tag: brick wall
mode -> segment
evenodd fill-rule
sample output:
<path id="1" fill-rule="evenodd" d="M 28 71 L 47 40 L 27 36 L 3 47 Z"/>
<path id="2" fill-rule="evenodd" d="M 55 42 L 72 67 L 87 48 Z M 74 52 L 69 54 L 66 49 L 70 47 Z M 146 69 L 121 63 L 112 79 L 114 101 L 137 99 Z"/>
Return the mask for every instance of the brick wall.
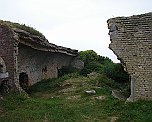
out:
<path id="1" fill-rule="evenodd" d="M 120 60 L 124 67 L 130 75 L 131 77 L 131 95 L 129 99 L 128 100 L 134 101 L 140 99 L 148 99 L 152 100 L 152 13 L 146 13 L 148 14 L 136 15 L 129 17 L 119 17 L 110 19 L 107 21 L 108 23 L 109 32 L 111 43 L 109 46 L 112 51 L 116 54 L 119 60 Z"/>
<path id="2" fill-rule="evenodd" d="M 6 70 L 9 74 L 9 78 L 7 84 L 9 84 L 10 88 L 12 88 L 12 90 L 19 90 L 15 87 L 17 87 L 18 83 L 16 79 L 17 79 L 17 71 L 16 67 L 17 63 L 15 62 L 17 62 L 16 58 L 17 52 L 16 40 L 14 40 L 14 36 L 13 38 L 14 34 L 13 31 L 11 29 L 4 25 L 0 25 L 0 58 L 1 56 L 4 61 L 6 65 Z"/>

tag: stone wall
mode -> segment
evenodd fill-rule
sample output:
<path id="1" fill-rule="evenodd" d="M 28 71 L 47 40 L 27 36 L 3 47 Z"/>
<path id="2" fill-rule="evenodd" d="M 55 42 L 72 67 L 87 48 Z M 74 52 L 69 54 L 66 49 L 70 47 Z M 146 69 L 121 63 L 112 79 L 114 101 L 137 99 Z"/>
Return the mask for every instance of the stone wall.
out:
<path id="1" fill-rule="evenodd" d="M 152 100 L 152 13 L 146 13 L 148 14 L 136 15 L 129 17 L 119 17 L 110 19 L 107 21 L 109 30 L 109 32 L 111 43 L 109 46 L 111 50 L 115 53 L 123 65 L 126 71 L 130 74 L 131 80 L 131 94 L 130 98 L 127 99 L 133 101 L 140 99 L 148 99 Z"/>

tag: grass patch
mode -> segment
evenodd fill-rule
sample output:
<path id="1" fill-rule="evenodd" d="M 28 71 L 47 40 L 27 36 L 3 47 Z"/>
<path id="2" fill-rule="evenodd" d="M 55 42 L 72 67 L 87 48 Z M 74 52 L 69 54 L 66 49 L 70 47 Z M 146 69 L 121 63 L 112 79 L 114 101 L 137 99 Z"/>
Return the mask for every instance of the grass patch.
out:
<path id="1" fill-rule="evenodd" d="M 32 27 L 28 26 L 24 24 L 14 23 L 13 22 L 0 20 L 0 24 L 4 24 L 12 28 L 16 28 L 27 31 L 28 32 L 34 35 L 41 36 L 39 37 L 44 37 L 44 35 L 43 34 Z"/>
<path id="2" fill-rule="evenodd" d="M 79 76 L 75 74 L 70 74 L 59 78 L 60 79 L 51 79 L 37 83 L 30 88 L 30 97 L 28 97 L 24 94 L 10 94 L 4 97 L 4 100 L 0 100 L 0 121 L 9 122 L 40 122 L 44 121 L 49 122 L 110 122 L 112 117 L 118 117 L 117 120 L 119 122 L 148 122 L 152 121 L 152 101 L 139 101 L 132 103 L 121 101 L 111 96 L 111 88 L 106 85 L 102 84 L 100 87 L 94 82 L 87 77 Z M 92 95 L 84 95 L 84 90 L 92 89 L 96 91 L 96 94 Z M 77 90 L 67 91 L 66 94 L 61 92 L 61 90 L 65 90 L 70 88 L 74 88 Z M 100 96 L 106 96 L 106 99 L 100 100 L 94 98 Z M 33 95 L 38 93 L 42 93 L 35 96 Z M 50 98 L 45 96 L 50 95 Z"/>
<path id="3" fill-rule="evenodd" d="M 28 89 L 27 88 L 27 93 L 32 94 L 32 93 L 41 92 L 53 92 L 58 90 L 61 89 L 61 88 L 63 81 L 67 80 L 71 78 L 76 78 L 80 76 L 76 73 L 70 73 L 72 74 L 67 74 L 61 77 L 57 78 L 50 79 L 44 80 L 41 81 L 35 84 Z"/>

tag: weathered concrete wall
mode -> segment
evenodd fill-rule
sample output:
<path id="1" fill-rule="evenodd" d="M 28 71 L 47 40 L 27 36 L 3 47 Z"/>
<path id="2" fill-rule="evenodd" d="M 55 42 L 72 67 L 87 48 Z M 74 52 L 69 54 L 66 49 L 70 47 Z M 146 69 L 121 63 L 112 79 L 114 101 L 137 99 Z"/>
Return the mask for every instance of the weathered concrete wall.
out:
<path id="1" fill-rule="evenodd" d="M 19 73 L 21 73 L 23 72 L 27 74 L 29 78 L 29 81 L 30 85 L 31 85 L 43 79 L 54 78 L 58 76 L 58 69 L 62 68 L 62 66 L 69 66 L 73 58 L 74 57 L 69 56 L 65 54 L 57 53 L 53 53 L 45 51 L 36 50 L 30 47 L 23 44 L 19 44 L 18 53 L 18 59 Z"/>
<path id="2" fill-rule="evenodd" d="M 111 43 L 109 47 L 117 56 L 119 60 L 120 60 L 124 67 L 130 75 L 131 77 L 131 95 L 129 99 L 128 100 L 134 101 L 140 99 L 148 99 L 152 100 L 152 13 L 149 13 L 145 14 L 128 17 L 119 17 L 110 19 L 107 21 L 108 23 L 109 32 Z"/>

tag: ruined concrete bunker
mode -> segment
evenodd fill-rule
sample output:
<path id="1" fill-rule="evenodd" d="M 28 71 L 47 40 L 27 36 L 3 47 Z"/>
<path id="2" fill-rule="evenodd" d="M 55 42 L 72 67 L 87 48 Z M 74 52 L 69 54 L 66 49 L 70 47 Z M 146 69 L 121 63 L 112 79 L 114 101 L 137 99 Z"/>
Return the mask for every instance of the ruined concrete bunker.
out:
<path id="1" fill-rule="evenodd" d="M 37 35 L 29 32 L 24 29 L 20 28 L 17 28 L 14 24 L 18 26 L 20 25 L 16 23 L 7 22 L 3 21 L 0 24 L 0 78 L 0 86 L 4 80 L 8 86 L 9 86 L 10 90 L 17 91 L 21 91 L 28 86 L 32 85 L 39 81 L 43 79 L 54 78 L 58 77 L 58 70 L 65 66 L 69 67 L 70 66 L 78 68 L 82 68 L 83 66 L 83 62 L 81 62 L 78 58 L 78 50 L 76 50 L 56 45 L 48 42 L 48 40 L 42 35 Z M 25 24 L 23 26 L 25 29 Z M 27 28 L 29 29 L 29 27 L 26 27 Z"/>
<path id="2" fill-rule="evenodd" d="M 123 65 L 125 69 L 129 74 L 131 78 L 131 94 L 128 100 L 133 101 L 140 99 L 152 100 L 152 13 L 145 13 L 147 14 L 136 15 L 128 17 L 120 17 L 112 18 L 107 21 L 108 25 L 111 44 L 110 43 L 109 47 L 117 56 Z"/>

